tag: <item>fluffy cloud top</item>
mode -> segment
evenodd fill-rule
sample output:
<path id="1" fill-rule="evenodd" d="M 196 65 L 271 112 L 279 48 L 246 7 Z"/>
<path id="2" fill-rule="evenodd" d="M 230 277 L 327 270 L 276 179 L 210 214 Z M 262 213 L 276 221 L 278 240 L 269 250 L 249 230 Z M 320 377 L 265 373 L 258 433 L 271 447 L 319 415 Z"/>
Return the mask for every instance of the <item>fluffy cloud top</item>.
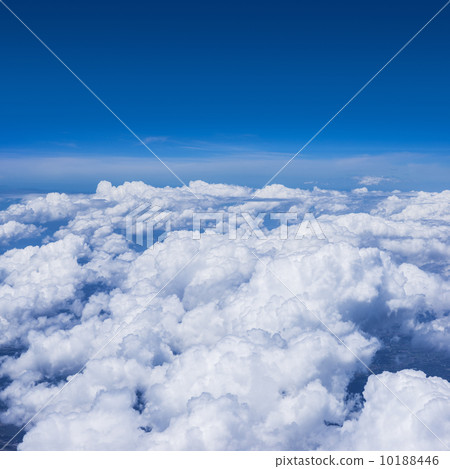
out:
<path id="1" fill-rule="evenodd" d="M 0 258 L 0 372 L 6 384 L 0 392 L 6 410 L 0 416 L 2 423 L 20 426 L 30 418 L 83 367 L 83 371 L 31 423 L 18 449 L 281 449 L 441 449 L 450 443 L 449 414 L 450 386 L 445 376 L 433 377 L 409 369 L 370 377 L 364 390 L 364 405 L 348 389 L 355 375 L 364 371 L 361 361 L 370 366 L 378 351 L 400 336 L 410 337 L 412 342 L 440 354 L 443 363 L 449 359 L 448 345 L 450 285 L 448 280 L 450 192 L 385 194 L 361 189 L 348 193 L 316 189 L 309 191 L 275 185 L 259 190 L 197 181 L 189 184 L 197 199 L 185 188 L 155 188 L 136 181 L 116 187 L 103 181 L 95 194 L 73 196 L 64 194 L 30 197 L 0 213 L 0 220 L 9 232 L 40 230 L 44 222 L 58 222 L 59 228 L 37 243 L 21 249 L 11 247 Z M 171 231 L 151 248 L 143 249 L 126 239 L 127 215 L 143 203 L 158 207 L 170 216 Z M 208 224 L 198 240 L 192 236 L 192 213 L 223 214 L 220 224 Z M 285 234 L 279 222 L 260 217 L 260 237 L 249 229 L 248 219 L 255 220 L 262 213 L 294 213 Z M 295 237 L 306 213 L 313 213 L 325 237 L 317 237 L 310 231 L 299 239 Z M 231 236 L 226 220 L 236 216 L 236 237 Z"/>
<path id="2" fill-rule="evenodd" d="M 18 222 L 14 220 L 11 220 L 6 223 L 0 225 L 0 244 L 5 244 L 9 242 L 13 239 L 29 238 L 40 234 L 42 230 L 32 224 L 26 224 Z"/>

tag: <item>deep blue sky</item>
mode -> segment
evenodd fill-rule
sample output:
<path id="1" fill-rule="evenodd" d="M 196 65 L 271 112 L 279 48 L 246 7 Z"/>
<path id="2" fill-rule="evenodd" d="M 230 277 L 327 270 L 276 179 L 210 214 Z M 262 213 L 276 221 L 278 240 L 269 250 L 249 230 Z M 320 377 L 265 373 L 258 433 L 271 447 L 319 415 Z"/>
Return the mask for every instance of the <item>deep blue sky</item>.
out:
<path id="1" fill-rule="evenodd" d="M 261 185 L 339 109 L 443 4 L 444 0 L 310 1 L 173 1 L 97 0 L 70 2 L 39 0 L 5 0 L 6 4 L 75 71 L 149 146 L 184 178 Z M 179 183 L 166 170 L 156 165 L 153 158 L 1 4 L 0 7 L 0 103 L 0 162 L 4 170 L 0 190 L 41 187 L 74 190 L 92 186 L 97 179 L 143 179 L 155 185 Z M 275 181 L 295 186 L 313 182 L 341 188 L 355 186 L 356 176 L 379 175 L 398 181 L 404 176 L 417 188 L 442 189 L 447 183 L 450 142 L 450 6 L 353 102 L 304 153 L 305 165 L 297 162 Z M 364 163 L 359 156 L 367 155 L 380 163 Z M 115 170 L 109 172 L 106 162 L 111 160 Z M 148 175 L 142 168 L 148 159 Z M 353 166 L 347 158 L 358 158 Z"/>

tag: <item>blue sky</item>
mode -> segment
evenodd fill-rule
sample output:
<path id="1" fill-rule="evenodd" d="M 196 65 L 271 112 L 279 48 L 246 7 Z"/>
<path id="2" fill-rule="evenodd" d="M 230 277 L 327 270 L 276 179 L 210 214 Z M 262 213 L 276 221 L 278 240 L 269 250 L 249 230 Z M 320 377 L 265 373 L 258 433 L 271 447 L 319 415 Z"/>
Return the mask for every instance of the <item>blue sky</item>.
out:
<path id="1" fill-rule="evenodd" d="M 440 1 L 317 1 L 197 2 L 87 1 L 69 2 L 9 0 L 5 3 L 73 69 L 138 135 L 185 180 L 200 178 L 214 182 L 262 185 L 446 2 Z M 0 165 L 0 192 L 23 190 L 91 190 L 100 178 L 119 183 L 126 179 L 143 179 L 148 183 L 178 185 L 178 181 L 101 105 L 75 79 L 4 7 L 0 5 L 0 58 L 3 68 L 0 77 Z M 358 186 L 358 176 L 383 176 L 385 187 L 434 190 L 445 189 L 449 180 L 450 116 L 449 6 L 305 151 L 303 155 L 273 182 L 299 186 L 314 184 L 342 189 Z"/>

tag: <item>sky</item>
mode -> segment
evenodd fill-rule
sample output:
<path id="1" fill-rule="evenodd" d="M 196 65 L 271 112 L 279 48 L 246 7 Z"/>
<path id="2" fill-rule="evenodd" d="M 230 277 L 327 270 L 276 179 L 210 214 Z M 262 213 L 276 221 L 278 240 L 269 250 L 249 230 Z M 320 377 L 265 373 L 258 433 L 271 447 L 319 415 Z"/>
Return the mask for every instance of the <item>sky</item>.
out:
<path id="1" fill-rule="evenodd" d="M 450 175 L 449 6 L 267 187 L 263 185 L 444 5 L 445 0 L 274 1 L 206 2 L 5 0 L 7 5 L 190 187 L 179 190 L 180 182 L 0 2 L 0 442 L 0 448 L 26 422 L 34 421 L 10 443 L 20 449 L 119 449 L 412 450 L 441 450 L 450 445 L 449 316 L 450 293 L 449 266 Z M 207 212 L 237 221 L 236 231 L 220 222 L 193 236 L 191 219 Z M 166 236 L 147 249 L 132 232 L 153 227 Z M 306 213 L 316 219 L 311 231 L 297 239 Z M 261 237 L 248 232 L 249 220 L 262 220 Z M 287 233 L 275 222 L 283 212 L 291 215 Z"/>
<path id="2" fill-rule="evenodd" d="M 7 0 L 6 4 L 157 154 L 185 181 L 200 179 L 258 187 L 262 185 L 326 123 L 443 5 L 444 1 L 311 1 L 145 2 L 132 0 L 60 2 Z M 0 105 L 0 193 L 33 190 L 85 191 L 94 189 L 98 181 L 105 178 L 117 183 L 141 179 L 153 185 L 180 185 L 179 181 L 148 151 L 0 4 Z M 449 8 L 445 10 L 376 78 L 274 182 L 300 187 L 318 186 L 341 189 L 357 187 L 365 177 L 377 177 L 377 188 L 445 190 L 449 178 L 450 122 Z"/>

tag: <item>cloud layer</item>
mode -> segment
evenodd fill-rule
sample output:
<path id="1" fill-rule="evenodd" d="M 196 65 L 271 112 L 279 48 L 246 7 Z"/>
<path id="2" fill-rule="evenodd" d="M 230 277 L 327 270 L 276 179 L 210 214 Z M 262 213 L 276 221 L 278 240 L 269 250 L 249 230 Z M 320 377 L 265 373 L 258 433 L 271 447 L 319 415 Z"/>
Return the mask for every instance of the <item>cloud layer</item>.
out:
<path id="1" fill-rule="evenodd" d="M 189 184 L 197 199 L 185 188 L 154 188 L 138 181 L 116 186 L 101 181 L 95 194 L 31 196 L 0 213 L 0 233 L 9 247 L 0 259 L 0 372 L 7 382 L 0 394 L 6 409 L 0 416 L 3 424 L 23 425 L 87 363 L 86 367 L 29 425 L 19 449 L 185 449 L 232 450 L 357 449 L 443 449 L 450 444 L 448 376 L 433 377 L 409 369 L 370 376 L 362 397 L 349 392 L 355 375 L 362 374 L 388 342 L 407 336 L 412 346 L 438 353 L 443 363 L 448 363 L 450 350 L 448 345 L 450 286 L 448 279 L 450 192 L 383 193 L 363 188 L 348 192 L 291 189 L 277 184 L 255 191 L 245 187 L 195 182 Z M 143 204 L 155 205 L 169 214 L 172 230 L 151 248 L 144 249 L 125 239 L 126 215 Z M 192 237 L 192 212 L 236 214 L 236 239 L 230 239 L 229 225 L 208 225 L 198 241 Z M 260 226 L 262 237 L 250 232 L 244 212 L 253 218 L 269 212 L 298 214 L 290 224 L 286 240 L 279 223 L 266 217 Z M 320 239 L 308 230 L 301 240 L 295 237 L 305 213 L 313 213 L 326 239 Z M 13 248 L 14 237 L 10 234 L 40 238 L 24 248 Z"/>

